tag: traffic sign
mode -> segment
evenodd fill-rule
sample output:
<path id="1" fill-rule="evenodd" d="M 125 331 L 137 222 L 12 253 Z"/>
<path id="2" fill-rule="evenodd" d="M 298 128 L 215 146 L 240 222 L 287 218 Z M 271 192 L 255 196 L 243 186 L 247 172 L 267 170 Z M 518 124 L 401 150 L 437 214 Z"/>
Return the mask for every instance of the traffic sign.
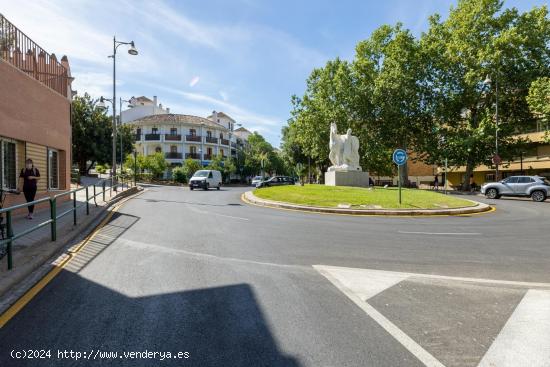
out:
<path id="1" fill-rule="evenodd" d="M 405 164 L 408 158 L 407 155 L 406 151 L 402 149 L 396 149 L 393 153 L 392 157 L 393 161 L 396 165 L 401 166 Z"/>
<path id="2" fill-rule="evenodd" d="M 492 158 L 492 160 L 493 164 L 497 164 L 497 165 L 501 163 L 502 161 L 501 157 L 497 154 L 495 154 Z"/>

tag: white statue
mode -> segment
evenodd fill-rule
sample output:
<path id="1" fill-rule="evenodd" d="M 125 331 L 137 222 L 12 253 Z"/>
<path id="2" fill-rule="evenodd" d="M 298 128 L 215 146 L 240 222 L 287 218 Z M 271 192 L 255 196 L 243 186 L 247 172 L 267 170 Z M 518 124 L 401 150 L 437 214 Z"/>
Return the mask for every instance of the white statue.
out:
<path id="1" fill-rule="evenodd" d="M 337 130 L 337 125 L 333 121 L 330 128 L 330 134 L 329 149 L 330 147 L 329 159 L 333 165 L 327 169 L 330 171 L 363 171 L 359 164 L 360 157 L 359 156 L 359 139 L 355 136 L 351 135 L 351 129 L 348 129 L 346 135 L 338 135 Z"/>

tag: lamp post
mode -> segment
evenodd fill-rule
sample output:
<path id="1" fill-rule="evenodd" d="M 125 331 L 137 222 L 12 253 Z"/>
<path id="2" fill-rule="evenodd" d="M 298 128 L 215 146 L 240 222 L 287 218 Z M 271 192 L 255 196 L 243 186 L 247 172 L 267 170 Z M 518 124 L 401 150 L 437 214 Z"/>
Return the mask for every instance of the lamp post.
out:
<path id="1" fill-rule="evenodd" d="M 134 45 L 134 41 L 126 42 L 117 41 L 115 35 L 113 38 L 113 54 L 107 57 L 113 58 L 113 96 L 112 100 L 113 110 L 113 137 L 112 146 L 113 150 L 112 159 L 112 177 L 114 178 L 116 174 L 116 53 L 119 46 L 124 45 L 130 45 L 128 52 L 132 56 L 138 55 L 138 52 Z"/>
<path id="2" fill-rule="evenodd" d="M 499 126 L 498 103 L 498 80 L 495 76 L 495 122 L 496 126 L 495 131 L 495 155 L 493 158 L 493 162 L 495 165 L 495 181 L 498 181 L 499 177 L 499 170 L 500 158 L 498 154 L 498 132 Z M 483 82 L 483 84 L 490 87 L 492 81 L 488 74 Z"/>

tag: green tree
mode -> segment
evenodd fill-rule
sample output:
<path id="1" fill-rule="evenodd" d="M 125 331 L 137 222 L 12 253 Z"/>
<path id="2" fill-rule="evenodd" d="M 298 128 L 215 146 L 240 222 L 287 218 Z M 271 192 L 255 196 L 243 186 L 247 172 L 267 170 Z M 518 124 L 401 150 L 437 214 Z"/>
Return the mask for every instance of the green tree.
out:
<path id="1" fill-rule="evenodd" d="M 187 158 L 184 162 L 182 167 L 187 178 L 191 178 L 194 174 L 194 173 L 199 170 L 203 168 L 202 167 L 198 161 L 190 158 Z"/>
<path id="2" fill-rule="evenodd" d="M 120 149 L 121 151 L 120 140 L 122 136 L 122 157 L 126 157 L 126 155 L 132 152 L 134 148 L 135 140 L 135 132 L 133 127 L 129 124 L 123 124 L 118 127 L 117 134 L 117 143 L 116 147 L 117 155 L 117 159 L 121 156 Z"/>
<path id="3" fill-rule="evenodd" d="M 430 28 L 421 38 L 420 45 L 425 55 L 426 83 L 432 87 L 433 95 L 425 107 L 432 115 L 432 122 L 435 126 L 431 137 L 426 138 L 424 149 L 432 161 L 440 160 L 444 154 L 451 164 L 467 166 L 463 186 L 469 187 L 469 177 L 475 167 L 481 163 L 490 164 L 490 158 L 495 152 L 495 102 L 498 82 L 499 133 L 499 152 L 504 159 L 511 159 L 516 144 L 522 144 L 512 136 L 526 128 L 533 120 L 528 108 L 526 97 L 532 81 L 550 72 L 550 55 L 548 45 L 550 41 L 550 23 L 546 7 L 535 8 L 521 15 L 516 9 L 502 9 L 503 3 L 499 0 L 460 0 L 443 22 L 438 14 L 430 16 Z M 483 85 L 487 74 L 492 80 L 491 85 Z M 444 144 L 439 144 L 440 138 L 444 138 Z"/>
<path id="4" fill-rule="evenodd" d="M 543 77 L 535 80 L 531 84 L 527 98 L 527 100 L 531 113 L 538 119 L 544 122 L 546 130 L 545 137 L 546 142 L 550 143 L 550 135 L 549 131 L 550 123 L 550 77 Z"/>
<path id="5" fill-rule="evenodd" d="M 187 180 L 187 175 L 186 177 L 185 169 L 182 167 L 175 167 L 172 171 L 172 176 L 175 182 L 181 183 L 185 183 Z"/>
<path id="6" fill-rule="evenodd" d="M 160 178 L 165 171 L 168 167 L 168 163 L 165 158 L 164 154 L 161 152 L 157 152 L 153 154 L 146 156 L 145 159 L 144 168 L 150 172 L 156 178 Z"/>
<path id="7" fill-rule="evenodd" d="M 72 136 L 72 152 L 73 160 L 79 167 L 80 173 L 85 176 L 89 171 L 96 163 L 105 163 L 110 161 L 112 149 L 111 137 L 112 131 L 111 119 L 106 114 L 105 110 L 97 106 L 97 100 L 93 100 L 87 93 L 82 96 L 75 96 L 72 102 L 71 114 Z M 92 162 L 88 167 L 87 163 L 88 161 Z"/>

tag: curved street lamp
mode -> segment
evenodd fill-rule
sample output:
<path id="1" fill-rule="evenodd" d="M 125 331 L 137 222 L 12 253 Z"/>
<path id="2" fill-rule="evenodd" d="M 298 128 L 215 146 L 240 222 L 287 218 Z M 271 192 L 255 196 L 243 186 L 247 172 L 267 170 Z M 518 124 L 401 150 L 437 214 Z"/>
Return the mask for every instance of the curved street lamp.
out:
<path id="1" fill-rule="evenodd" d="M 118 47 L 122 45 L 129 45 L 128 54 L 135 56 L 139 54 L 135 46 L 134 41 L 126 42 L 117 41 L 115 35 L 113 38 L 113 55 L 107 56 L 113 59 L 113 96 L 112 100 L 113 110 L 113 120 L 112 124 L 113 132 L 112 151 L 113 149 L 112 158 L 112 169 L 111 174 L 114 179 L 116 172 L 116 127 L 117 129 L 116 120 L 116 55 Z"/>

